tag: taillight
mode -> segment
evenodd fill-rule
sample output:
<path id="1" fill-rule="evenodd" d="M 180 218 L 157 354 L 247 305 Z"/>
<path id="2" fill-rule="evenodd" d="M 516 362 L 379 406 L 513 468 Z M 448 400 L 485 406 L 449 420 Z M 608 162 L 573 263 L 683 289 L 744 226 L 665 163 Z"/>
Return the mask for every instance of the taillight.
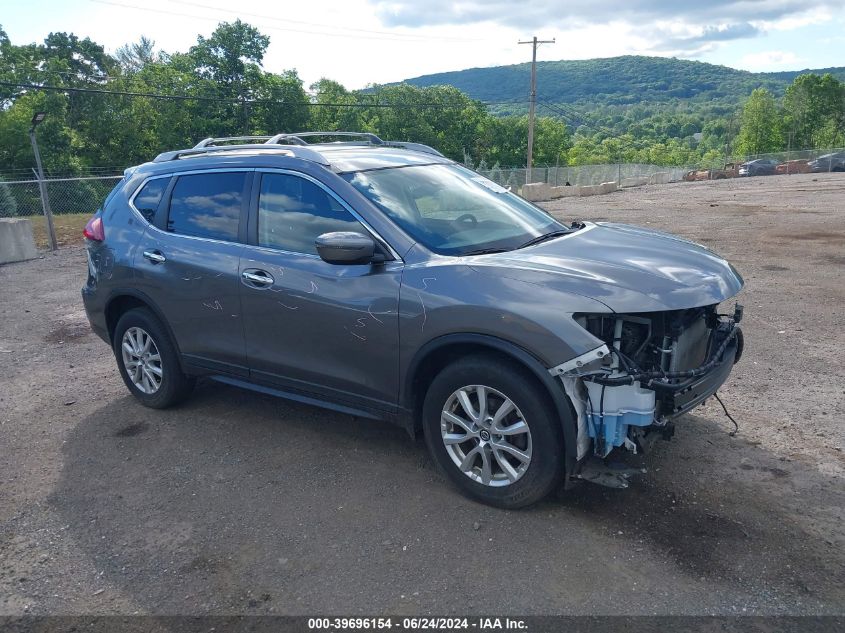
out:
<path id="1" fill-rule="evenodd" d="M 83 235 L 84 237 L 93 241 L 102 242 L 105 238 L 103 222 L 101 216 L 94 216 L 87 223 L 83 231 Z"/>

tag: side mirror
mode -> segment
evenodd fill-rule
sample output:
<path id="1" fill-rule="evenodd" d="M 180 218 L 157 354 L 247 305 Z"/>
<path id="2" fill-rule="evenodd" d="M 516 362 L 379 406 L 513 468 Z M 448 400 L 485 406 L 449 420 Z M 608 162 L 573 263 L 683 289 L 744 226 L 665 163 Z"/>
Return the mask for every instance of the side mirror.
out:
<path id="1" fill-rule="evenodd" d="M 375 253 L 375 242 L 371 237 L 355 232 L 330 232 L 318 236 L 315 241 L 315 246 L 320 257 L 328 263 L 341 265 L 366 264 L 373 262 Z"/>

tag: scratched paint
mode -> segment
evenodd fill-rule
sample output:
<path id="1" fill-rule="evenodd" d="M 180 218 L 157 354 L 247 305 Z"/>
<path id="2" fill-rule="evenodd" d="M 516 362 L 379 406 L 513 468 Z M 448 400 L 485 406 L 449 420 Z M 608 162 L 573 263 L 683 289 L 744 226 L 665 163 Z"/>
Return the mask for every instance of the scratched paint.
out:
<path id="1" fill-rule="evenodd" d="M 427 312 L 425 304 L 420 291 L 416 293 L 418 297 L 422 308 L 423 314 L 423 319 L 421 325 L 421 332 L 423 331 L 427 321 Z M 433 282 L 438 280 L 434 277 L 426 277 L 422 279 L 423 289 L 428 291 L 428 282 Z"/>
<path id="2" fill-rule="evenodd" d="M 421 332 L 423 331 L 427 320 L 427 313 L 426 309 L 425 304 L 422 298 L 421 293 L 417 292 L 418 297 L 422 308 L 423 314 L 423 319 L 421 325 Z"/>
<path id="3" fill-rule="evenodd" d="M 356 338 L 360 340 L 365 341 L 367 340 L 366 337 L 355 332 L 344 326 L 344 330 L 345 330 L 350 334 Z"/>
<path id="4" fill-rule="evenodd" d="M 371 317 L 376 321 L 381 324 L 385 323 L 375 315 L 372 311 L 372 305 L 371 305 L 367 307 L 367 311 L 370 317 Z"/>
<path id="5" fill-rule="evenodd" d="M 210 309 L 217 310 L 221 310 L 224 308 L 223 307 L 219 301 L 220 300 L 215 300 L 212 302 L 203 302 L 203 306 L 204 306 Z"/>

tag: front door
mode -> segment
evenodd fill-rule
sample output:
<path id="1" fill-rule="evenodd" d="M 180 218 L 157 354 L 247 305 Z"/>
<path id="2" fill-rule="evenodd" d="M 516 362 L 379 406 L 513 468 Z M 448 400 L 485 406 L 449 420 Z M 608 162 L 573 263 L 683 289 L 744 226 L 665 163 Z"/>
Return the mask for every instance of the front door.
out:
<path id="1" fill-rule="evenodd" d="M 252 380 L 353 406 L 390 410 L 396 405 L 398 390 L 398 300 L 403 262 L 393 261 L 376 265 L 331 265 L 318 257 L 314 243 L 317 236 L 330 231 L 353 231 L 370 234 L 344 203 L 319 182 L 306 175 L 289 172 L 266 172 L 255 177 L 258 197 L 254 213 L 254 245 L 246 246 L 240 263 L 241 291 L 247 358 Z"/>

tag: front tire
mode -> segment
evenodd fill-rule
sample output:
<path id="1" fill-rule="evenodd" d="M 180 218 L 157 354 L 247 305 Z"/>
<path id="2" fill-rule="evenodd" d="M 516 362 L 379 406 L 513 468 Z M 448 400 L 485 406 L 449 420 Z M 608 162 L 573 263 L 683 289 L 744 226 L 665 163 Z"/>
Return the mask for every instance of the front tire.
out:
<path id="1" fill-rule="evenodd" d="M 121 376 L 130 392 L 145 406 L 158 409 L 170 407 L 184 400 L 191 393 L 196 379 L 183 374 L 176 349 L 164 327 L 155 315 L 146 309 L 138 308 L 123 313 L 116 326 L 113 341 L 113 349 Z"/>
<path id="2" fill-rule="evenodd" d="M 542 499 L 558 485 L 563 473 L 564 447 L 561 429 L 547 394 L 529 373 L 494 356 L 479 355 L 458 360 L 441 371 L 429 386 L 423 406 L 423 428 L 428 448 L 441 471 L 465 494 L 486 504 L 509 509 L 525 507 Z"/>

